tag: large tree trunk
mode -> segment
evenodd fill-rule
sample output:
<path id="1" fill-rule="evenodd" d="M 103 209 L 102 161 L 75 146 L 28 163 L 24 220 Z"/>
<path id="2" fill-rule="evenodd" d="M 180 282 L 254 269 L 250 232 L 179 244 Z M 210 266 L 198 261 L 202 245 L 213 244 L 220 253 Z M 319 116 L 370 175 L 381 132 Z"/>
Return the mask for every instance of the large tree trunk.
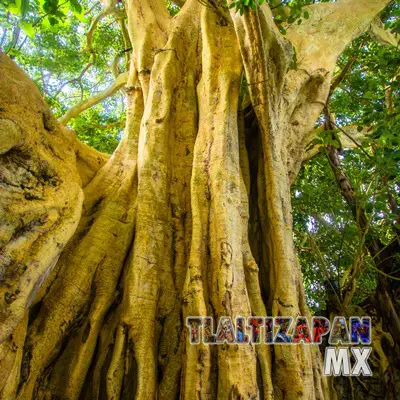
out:
<path id="1" fill-rule="evenodd" d="M 189 345 L 184 323 L 186 316 L 308 315 L 300 271 L 293 246 L 290 187 L 300 167 L 306 139 L 327 98 L 333 67 L 346 44 L 368 29 L 372 20 L 388 1 L 352 0 L 310 6 L 310 20 L 288 31 L 287 40 L 278 33 L 267 5 L 241 17 L 217 2 L 203 6 L 197 0 L 188 0 L 175 18 L 170 18 L 161 0 L 140 0 L 127 3 L 129 29 L 133 51 L 127 86 L 127 121 L 124 136 L 116 152 L 109 158 L 81 144 L 54 118 L 33 84 L 4 54 L 0 56 L 0 166 L 2 218 L 0 265 L 0 399 L 90 399 L 95 398 L 182 399 L 323 399 L 334 398 L 321 371 L 321 360 L 317 346 L 223 346 Z M 245 75 L 259 129 L 247 129 L 242 116 L 240 86 Z M 249 214 L 261 243 L 249 242 Z M 295 48 L 298 66 L 290 68 Z"/>

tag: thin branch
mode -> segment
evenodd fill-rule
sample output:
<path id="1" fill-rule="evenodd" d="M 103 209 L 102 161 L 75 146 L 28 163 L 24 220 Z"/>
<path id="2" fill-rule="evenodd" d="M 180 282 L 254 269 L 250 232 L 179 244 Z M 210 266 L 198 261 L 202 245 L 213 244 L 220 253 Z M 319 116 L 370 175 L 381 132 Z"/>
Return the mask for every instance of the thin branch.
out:
<path id="1" fill-rule="evenodd" d="M 286 4 L 285 0 L 282 0 L 279 4 L 272 6 L 270 6 L 271 11 L 280 7 L 281 6 L 285 5 Z"/>
<path id="2" fill-rule="evenodd" d="M 132 50 L 132 45 L 130 39 L 128 30 L 125 22 L 125 18 L 118 18 L 118 21 L 121 27 L 121 29 L 124 45 L 124 49 L 123 53 L 125 56 L 125 67 L 127 71 L 129 70 L 130 56 L 128 51 Z"/>
<path id="3" fill-rule="evenodd" d="M 17 26 L 14 27 L 12 36 L 12 40 L 6 52 L 8 53 L 9 52 L 18 44 L 19 37 L 21 30 L 21 29 L 18 24 Z"/>
<path id="4" fill-rule="evenodd" d="M 26 34 L 25 37 L 18 48 L 18 51 L 20 51 L 26 42 L 28 38 L 28 37 Z"/>
<path id="5" fill-rule="evenodd" d="M 360 131 L 358 132 L 359 126 L 353 125 L 347 126 L 343 128 L 338 127 L 335 123 L 335 126 L 339 129 L 340 139 L 343 148 L 349 148 L 362 147 L 357 141 L 356 139 L 361 139 L 371 132 L 373 129 L 373 127 L 365 127 Z M 312 131 L 307 135 L 306 146 L 306 151 L 301 162 L 305 163 L 311 159 L 318 154 L 321 144 L 311 145 L 313 139 L 317 137 L 317 134 L 321 131 L 325 129 L 324 124 Z"/>
<path id="6" fill-rule="evenodd" d="M 115 8 L 113 5 L 112 7 L 106 8 L 101 11 L 96 15 L 94 17 L 89 28 L 88 32 L 86 33 L 87 47 L 90 53 L 94 53 L 93 46 L 92 48 L 93 36 L 94 32 L 99 22 L 104 18 L 114 12 Z"/>
<path id="7" fill-rule="evenodd" d="M 86 11 L 84 15 L 86 16 L 88 15 L 98 6 L 99 2 L 95 2 L 95 3 L 87 12 Z"/>
<path id="8" fill-rule="evenodd" d="M 335 89 L 341 84 L 351 69 L 354 63 L 357 59 L 357 58 L 358 57 L 354 56 L 350 58 L 349 59 L 347 63 L 343 68 L 338 75 L 333 78 L 330 90 L 330 94 L 332 94 Z"/>
<path id="9" fill-rule="evenodd" d="M 4 43 L 8 30 L 8 28 L 4 28 L 2 37 L 0 43 L 0 50 L 3 47 Z"/>
<path id="10" fill-rule="evenodd" d="M 348 134 L 344 129 L 340 127 L 333 121 L 331 121 L 333 125 L 349 138 L 366 156 L 372 160 L 373 160 L 373 157 L 370 156 L 361 145 Z"/>
<path id="11" fill-rule="evenodd" d="M 115 56 L 111 66 L 111 72 L 112 72 L 114 77 L 116 78 L 120 73 L 119 68 L 119 63 L 121 58 L 122 58 L 125 54 L 128 59 L 129 62 L 129 51 L 133 50 L 131 49 L 133 48 L 129 48 L 118 52 Z M 128 68 L 125 69 L 128 70 Z"/>
<path id="12" fill-rule="evenodd" d="M 105 99 L 113 95 L 123 86 L 127 83 L 128 74 L 126 72 L 119 75 L 112 85 L 105 90 L 87 99 L 81 101 L 74 106 L 70 109 L 61 117 L 59 119 L 60 122 L 65 125 L 73 118 L 77 117 L 81 113 L 91 107 L 99 103 Z"/>
<path id="13" fill-rule="evenodd" d="M 348 62 L 346 64 L 337 76 L 334 77 L 331 84 L 329 96 L 333 93 L 336 88 L 343 82 L 347 75 L 351 70 L 355 62 L 358 58 L 358 55 L 360 51 L 364 45 L 366 41 L 366 38 L 364 38 L 353 56 L 349 58 Z"/>
<path id="14" fill-rule="evenodd" d="M 394 114 L 395 110 L 393 102 L 393 84 L 392 84 L 400 75 L 400 67 L 399 67 L 387 86 L 385 88 L 385 101 L 388 114 Z"/>
<path id="15" fill-rule="evenodd" d="M 81 72 L 79 76 L 63 83 L 54 95 L 53 97 L 55 98 L 59 95 L 63 88 L 67 85 L 75 82 L 80 83 L 83 77 L 89 69 L 92 65 L 93 67 L 93 60 L 91 60 L 84 68 Z"/>
<path id="16" fill-rule="evenodd" d="M 331 277 L 326 264 L 319 247 L 317 243 L 312 234 L 309 234 L 308 236 L 310 244 L 313 250 L 314 254 L 318 255 L 316 256 L 317 259 L 322 268 L 322 272 L 327 282 L 335 295 L 336 305 L 338 308 L 343 309 L 342 303 L 339 294 L 335 288 L 334 287 L 331 281 Z"/>
<path id="17" fill-rule="evenodd" d="M 64 5 L 70 1 L 68 0 L 67 0 L 64 2 L 59 4 L 55 7 L 51 9 L 46 13 L 38 18 L 39 19 L 34 22 L 36 23 L 33 23 L 33 27 L 37 26 L 44 18 L 51 14 L 53 14 Z"/>

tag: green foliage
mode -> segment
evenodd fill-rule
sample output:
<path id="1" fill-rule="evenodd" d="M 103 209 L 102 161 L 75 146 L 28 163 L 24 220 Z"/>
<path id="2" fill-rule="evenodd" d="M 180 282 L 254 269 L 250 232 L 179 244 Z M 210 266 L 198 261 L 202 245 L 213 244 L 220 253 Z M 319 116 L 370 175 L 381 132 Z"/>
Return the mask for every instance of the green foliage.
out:
<path id="1" fill-rule="evenodd" d="M 325 158 L 321 156 L 314 159 L 302 169 L 294 187 L 292 200 L 294 224 L 295 240 L 302 268 L 307 298 L 310 306 L 315 309 L 325 309 L 326 272 L 338 282 L 340 273 L 344 265 L 349 265 L 352 261 L 353 238 L 356 231 L 353 223 L 349 229 L 348 225 L 352 218 L 349 210 L 345 207 L 339 192 L 332 190 L 336 184 L 330 172 L 330 168 Z M 317 255 L 316 246 L 321 254 Z M 346 246 L 341 246 L 343 242 Z"/>
<path id="2" fill-rule="evenodd" d="M 95 148 L 100 151 L 106 153 L 111 153 L 117 146 L 121 139 L 125 121 L 124 114 L 115 113 L 115 103 L 118 103 L 118 99 L 108 99 L 107 101 L 88 109 L 85 113 L 85 118 L 77 118 L 71 121 L 70 125 L 73 130 L 78 133 L 78 138 L 90 146 Z"/>
<path id="3" fill-rule="evenodd" d="M 31 37 L 42 26 L 49 28 L 55 26 L 64 24 L 68 18 L 71 11 L 79 20 L 83 22 L 85 21 L 84 12 L 84 8 L 78 0 L 67 0 L 63 1 L 55 0 L 3 0 L 2 5 L 3 8 L 12 14 L 21 17 L 19 24 L 24 31 Z"/>
<path id="4" fill-rule="evenodd" d="M 168 10 L 170 14 L 170 15 L 174 16 L 179 12 L 180 8 L 169 0 L 166 0 L 166 5 Z"/>
<path id="5" fill-rule="evenodd" d="M 322 130 L 317 133 L 317 138 L 313 139 L 310 147 L 312 147 L 315 145 L 322 145 L 326 146 L 331 145 L 337 148 L 341 147 L 339 140 L 338 141 L 336 134 L 340 131 L 337 129 L 333 130 Z"/>
<path id="6" fill-rule="evenodd" d="M 345 78 L 331 96 L 330 109 L 338 126 L 354 125 L 365 126 L 374 126 L 372 133 L 359 142 L 359 147 L 342 151 L 340 158 L 342 171 L 347 175 L 354 189 L 358 208 L 364 210 L 370 224 L 366 239 L 375 236 L 386 246 L 399 235 L 399 212 L 394 212 L 390 206 L 390 198 L 399 205 L 400 199 L 399 177 L 400 173 L 400 80 L 394 78 L 400 66 L 400 53 L 398 47 L 384 47 L 372 41 L 367 34 L 358 39 L 343 53 L 338 62 L 337 73 L 355 56 L 355 61 Z M 339 130 L 321 130 L 311 145 L 320 145 L 320 153 L 304 166 L 293 188 L 293 208 L 295 240 L 299 254 L 309 304 L 315 310 L 325 310 L 328 288 L 327 277 L 338 286 L 339 295 L 342 288 L 339 284 L 345 273 L 353 264 L 364 240 L 351 213 L 340 192 L 326 154 L 327 146 L 341 147 L 337 136 Z M 376 286 L 377 272 L 373 261 L 364 248 L 361 266 L 362 270 L 353 301 L 357 305 L 371 294 Z M 383 14 L 388 29 L 398 31 L 398 20 L 392 17 L 398 15 L 399 7 L 398 2 L 390 5 Z M 389 89 L 392 93 L 394 113 L 388 112 L 385 94 Z"/>
<path id="7" fill-rule="evenodd" d="M 301 24 L 302 20 L 310 17 L 310 10 L 303 10 L 303 7 L 315 3 L 310 0 L 268 0 L 267 3 L 272 11 L 275 22 L 282 34 L 286 34 L 286 30 L 294 23 Z M 233 8 L 242 15 L 246 12 L 254 11 L 257 7 L 262 5 L 266 0 L 237 0 L 232 2 L 228 6 L 229 8 Z"/>
<path id="8" fill-rule="evenodd" d="M 101 4 L 91 0 L 51 1 L 36 0 L 29 2 L 23 13 L 18 7 L 20 3 L 4 2 L 0 4 L 0 27 L 1 48 L 11 56 L 34 80 L 43 94 L 56 116 L 60 116 L 82 99 L 89 97 L 109 86 L 114 79 L 111 68 L 115 58 L 125 54 L 125 48 L 120 27 L 112 16 L 104 18 L 98 26 L 93 35 L 93 55 L 87 48 L 85 33 L 89 28 L 92 19 L 101 9 Z M 77 131 L 78 138 L 101 151 L 111 153 L 117 146 L 123 127 L 121 123 L 125 117 L 123 96 L 118 94 L 99 105 L 83 113 L 68 124 Z M 120 72 L 127 66 L 120 61 Z M 85 17 L 86 10 L 91 10 Z"/>
<path id="9" fill-rule="evenodd" d="M 351 267 L 359 249 L 363 242 L 363 237 L 349 208 L 339 190 L 327 157 L 322 153 L 313 159 L 302 169 L 293 189 L 293 209 L 295 238 L 302 267 L 307 296 L 310 304 L 315 310 L 325 308 L 327 275 L 340 287 L 340 283 L 346 270 Z M 377 236 L 384 245 L 388 245 L 396 236 L 399 216 L 390 210 L 388 192 L 399 203 L 400 193 L 398 184 L 399 170 L 399 150 L 398 146 L 388 148 L 376 146 L 376 158 L 370 159 L 359 149 L 345 150 L 341 156 L 341 165 L 354 187 L 358 208 L 364 210 L 370 223 L 369 235 Z M 372 259 L 364 252 L 361 275 L 353 302 L 358 303 L 366 298 L 376 286 L 377 271 Z M 383 154 L 389 153 L 397 154 L 384 160 Z"/>
<path id="10" fill-rule="evenodd" d="M 235 2 L 233 2 L 229 4 L 229 8 L 231 8 L 235 7 L 235 10 L 240 12 L 240 15 L 243 15 L 244 12 L 250 9 L 256 10 L 257 6 L 259 6 L 263 4 L 265 0 L 238 0 Z"/>

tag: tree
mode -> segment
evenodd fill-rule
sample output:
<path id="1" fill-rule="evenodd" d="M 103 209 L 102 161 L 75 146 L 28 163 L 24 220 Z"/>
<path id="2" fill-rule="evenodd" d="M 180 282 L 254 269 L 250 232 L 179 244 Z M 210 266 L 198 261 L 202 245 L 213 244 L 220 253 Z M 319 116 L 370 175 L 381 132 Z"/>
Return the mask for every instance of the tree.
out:
<path id="1" fill-rule="evenodd" d="M 88 103 L 81 103 L 57 121 L 33 83 L 3 52 L 0 56 L 1 83 L 0 104 L 0 161 L 2 221 L 0 285 L 0 359 L 4 366 L 0 374 L 0 386 L 2 398 L 131 398 L 134 392 L 137 399 L 248 398 L 327 399 L 335 396 L 321 370 L 319 349 L 303 346 L 261 346 L 189 346 L 184 321 L 190 315 L 309 315 L 300 270 L 293 242 L 290 188 L 300 169 L 315 123 L 326 105 L 337 60 L 348 44 L 371 29 L 380 39 L 384 36 L 375 19 L 390 1 L 384 0 L 342 0 L 303 7 L 304 22 L 277 26 L 268 4 L 250 8 L 238 3 L 239 14 L 222 2 L 187 0 L 175 17 L 171 17 L 164 3 L 157 0 L 141 0 L 125 4 L 132 55 L 127 76 L 120 74 L 105 96 L 118 90 L 126 82 L 126 123 L 123 138 L 111 158 L 83 144 L 62 123 Z M 118 9 L 116 2 L 107 2 L 89 29 L 88 46 L 91 53 L 91 36 L 100 19 Z M 256 128 L 246 126 L 245 109 L 256 115 Z M 262 240 L 256 244 L 249 239 L 249 226 Z M 245 80 L 248 94 L 242 89 Z"/>

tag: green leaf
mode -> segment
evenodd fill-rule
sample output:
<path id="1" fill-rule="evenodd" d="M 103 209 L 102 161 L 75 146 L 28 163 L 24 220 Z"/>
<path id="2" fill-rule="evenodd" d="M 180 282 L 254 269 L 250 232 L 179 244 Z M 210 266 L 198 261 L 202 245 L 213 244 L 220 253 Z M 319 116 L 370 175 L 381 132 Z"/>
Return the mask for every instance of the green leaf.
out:
<path id="1" fill-rule="evenodd" d="M 45 19 L 44 17 L 41 24 L 44 29 L 50 29 L 51 25 L 49 19 L 49 17 L 45 17 Z"/>
<path id="2" fill-rule="evenodd" d="M 308 11 L 304 11 L 304 15 L 303 13 L 305 19 L 309 19 L 310 15 Z"/>
<path id="3" fill-rule="evenodd" d="M 83 9 L 81 5 L 78 0 L 70 0 L 70 7 L 73 12 L 78 14 L 82 14 L 83 13 Z"/>
<path id="4" fill-rule="evenodd" d="M 66 16 L 62 11 L 56 10 L 54 14 L 57 17 L 61 19 L 64 19 Z"/>
<path id="5" fill-rule="evenodd" d="M 29 10 L 29 0 L 20 0 L 20 15 L 23 17 L 25 17 Z"/>
<path id="6" fill-rule="evenodd" d="M 53 27 L 57 25 L 58 25 L 58 23 L 59 21 L 55 18 L 51 16 L 49 16 L 49 20 L 51 27 Z"/>
<path id="7" fill-rule="evenodd" d="M 10 4 L 9 4 L 8 8 L 10 11 L 11 12 L 16 15 L 20 15 L 25 16 L 21 14 L 27 9 L 25 8 L 29 8 L 29 0 L 27 3 L 27 0 L 14 0 L 14 2 Z"/>
<path id="8" fill-rule="evenodd" d="M 230 9 L 234 7 L 235 7 L 236 3 L 234 2 L 233 2 L 229 4 L 229 9 Z"/>
<path id="9" fill-rule="evenodd" d="M 311 144 L 315 145 L 318 144 L 322 144 L 322 140 L 317 138 L 314 138 L 311 143 Z"/>
<path id="10" fill-rule="evenodd" d="M 11 13 L 15 15 L 19 15 L 20 14 L 21 0 L 15 0 L 15 2 L 7 4 L 7 8 L 10 12 Z"/>
<path id="11" fill-rule="evenodd" d="M 35 35 L 35 31 L 32 24 L 28 22 L 24 21 L 20 21 L 19 24 L 19 25 L 21 28 L 25 33 L 25 34 L 31 38 L 33 38 Z"/>

